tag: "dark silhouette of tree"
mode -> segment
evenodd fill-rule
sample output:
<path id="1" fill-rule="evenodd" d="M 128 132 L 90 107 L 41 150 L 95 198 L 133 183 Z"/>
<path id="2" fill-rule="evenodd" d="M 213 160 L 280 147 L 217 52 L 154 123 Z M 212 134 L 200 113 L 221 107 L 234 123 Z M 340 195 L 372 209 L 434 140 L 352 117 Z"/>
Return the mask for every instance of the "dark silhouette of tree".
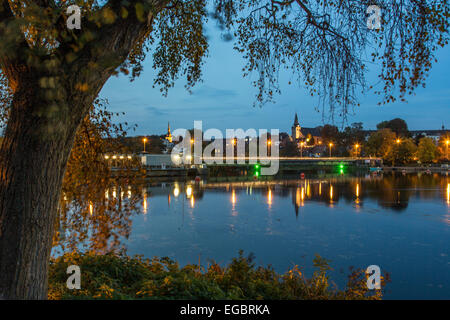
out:
<path id="1" fill-rule="evenodd" d="M 409 137 L 410 135 L 407 124 L 405 120 L 398 118 L 396 118 L 389 121 L 384 121 L 380 123 L 377 125 L 377 129 L 389 129 L 395 133 L 396 133 L 397 137 Z"/>
<path id="2" fill-rule="evenodd" d="M 280 156 L 285 157 L 296 157 L 300 156 L 300 151 L 297 142 L 287 139 L 282 149 L 280 149 Z"/>
<path id="3" fill-rule="evenodd" d="M 325 124 L 327 125 L 324 125 L 321 131 L 321 136 L 325 144 L 326 143 L 327 144 L 331 142 L 336 142 L 336 141 L 338 138 L 339 133 L 339 129 L 335 126 L 329 124 Z"/>

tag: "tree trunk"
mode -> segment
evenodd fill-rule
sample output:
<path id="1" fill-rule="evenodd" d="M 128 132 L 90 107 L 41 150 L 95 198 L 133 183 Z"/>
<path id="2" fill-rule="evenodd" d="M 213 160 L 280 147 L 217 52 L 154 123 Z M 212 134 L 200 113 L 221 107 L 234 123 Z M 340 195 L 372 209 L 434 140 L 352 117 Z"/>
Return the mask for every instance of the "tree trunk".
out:
<path id="1" fill-rule="evenodd" d="M 0 201 L 0 299 L 47 299 L 48 268 L 54 228 L 63 177 L 79 121 L 73 118 L 72 124 L 66 119 L 52 117 L 48 111 L 48 103 L 40 99 L 38 93 L 32 92 L 34 87 L 39 92 L 39 86 L 30 82 L 23 88 L 15 92 L 10 115 L 0 153 L 1 160 Z M 59 112 L 60 116 L 66 112 Z"/>
<path id="2" fill-rule="evenodd" d="M 32 58 L 25 59 L 20 55 L 0 56 L 0 67 L 7 77 L 14 96 L 8 122 L 0 152 L 0 299 L 47 299 L 48 266 L 58 204 L 63 177 L 76 132 L 83 118 L 106 81 L 125 60 L 140 41 L 146 38 L 151 30 L 154 14 L 166 5 L 169 1 L 153 1 L 155 5 L 144 20 L 136 15 L 131 14 L 115 23 L 98 27 L 96 23 L 86 25 L 94 31 L 88 33 L 98 37 L 79 46 L 75 37 L 72 42 L 64 43 L 51 55 L 43 57 L 29 53 L 27 41 L 19 44 L 19 48 Z M 111 8 L 119 12 L 121 6 L 115 1 Z M 75 54 L 76 60 L 67 61 Z"/>

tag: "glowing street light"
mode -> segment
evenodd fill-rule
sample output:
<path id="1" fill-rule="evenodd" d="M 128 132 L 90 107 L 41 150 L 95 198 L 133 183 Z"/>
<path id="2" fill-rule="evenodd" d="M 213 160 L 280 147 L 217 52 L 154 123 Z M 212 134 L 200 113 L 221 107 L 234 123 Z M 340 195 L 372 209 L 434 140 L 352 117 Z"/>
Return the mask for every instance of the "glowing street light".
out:
<path id="1" fill-rule="evenodd" d="M 399 146 L 401 142 L 402 141 L 398 138 L 397 137 L 396 142 L 397 146 Z M 395 168 L 395 157 L 393 160 L 393 163 L 392 163 Z"/>
<path id="2" fill-rule="evenodd" d="M 332 151 L 333 143 L 329 143 L 329 149 L 330 159 L 332 155 Z"/>
<path id="3" fill-rule="evenodd" d="M 143 138 L 144 149 L 144 153 L 145 153 L 146 145 L 146 143 L 148 139 L 147 138 Z"/>
<path id="4" fill-rule="evenodd" d="M 360 146 L 358 145 L 360 144 L 355 144 L 355 147 L 356 157 L 358 157 L 358 150 Z"/>

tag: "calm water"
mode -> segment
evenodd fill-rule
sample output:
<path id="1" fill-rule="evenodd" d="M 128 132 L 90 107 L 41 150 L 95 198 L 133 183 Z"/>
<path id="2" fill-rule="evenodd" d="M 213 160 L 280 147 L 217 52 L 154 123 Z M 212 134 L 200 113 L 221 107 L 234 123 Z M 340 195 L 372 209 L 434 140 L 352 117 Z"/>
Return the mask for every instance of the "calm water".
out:
<path id="1" fill-rule="evenodd" d="M 330 260 L 333 270 L 330 277 L 342 288 L 345 283 L 349 266 L 366 269 L 371 264 L 379 265 L 382 271 L 389 272 L 391 278 L 385 298 L 402 299 L 429 298 L 450 299 L 450 179 L 446 175 L 428 175 L 343 177 L 247 182 L 179 182 L 147 184 L 142 190 L 142 197 L 139 201 L 140 214 L 130 215 L 128 238 L 122 237 L 122 243 L 127 249 L 129 254 L 142 254 L 147 257 L 158 256 L 168 256 L 177 260 L 183 265 L 189 263 L 207 263 L 209 258 L 225 265 L 243 249 L 246 254 L 253 253 L 257 264 L 271 264 L 278 272 L 284 272 L 295 265 L 302 266 L 305 273 L 310 276 L 312 269 L 312 260 L 316 253 Z"/>

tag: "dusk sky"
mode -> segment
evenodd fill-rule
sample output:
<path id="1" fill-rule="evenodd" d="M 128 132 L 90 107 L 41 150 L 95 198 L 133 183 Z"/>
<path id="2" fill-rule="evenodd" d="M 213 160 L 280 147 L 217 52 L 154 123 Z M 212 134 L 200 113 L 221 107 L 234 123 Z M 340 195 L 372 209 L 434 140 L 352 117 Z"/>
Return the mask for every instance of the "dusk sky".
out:
<path id="1" fill-rule="evenodd" d="M 127 76 L 112 77 L 103 88 L 100 97 L 108 99 L 112 111 L 126 112 L 126 116 L 122 116 L 116 121 L 139 125 L 137 130 L 129 135 L 139 135 L 162 134 L 166 132 L 168 120 L 172 129 L 181 128 L 192 129 L 194 120 L 203 120 L 203 129 L 217 128 L 225 132 L 226 128 L 278 129 L 282 132 L 289 132 L 297 111 L 300 125 L 306 127 L 314 127 L 328 123 L 326 113 L 324 121 L 321 113 L 314 110 L 319 100 L 309 97 L 304 88 L 287 84 L 289 77 L 284 75 L 281 85 L 282 94 L 275 96 L 275 103 L 269 103 L 261 107 L 254 107 L 256 89 L 251 84 L 251 78 L 243 78 L 241 70 L 245 62 L 233 48 L 233 41 L 225 42 L 220 39 L 220 33 L 214 25 L 210 24 L 208 30 L 210 45 L 209 56 L 204 67 L 203 82 L 194 87 L 192 95 L 185 90 L 183 80 L 178 81 L 176 87 L 170 90 L 168 97 L 163 97 L 158 88 L 152 88 L 155 72 L 152 68 L 152 51 L 148 54 L 141 77 L 131 83 Z M 360 99 L 361 106 L 348 116 L 348 124 L 355 122 L 364 122 L 364 129 L 374 129 L 379 122 L 398 117 L 405 119 L 412 130 L 427 129 L 439 129 L 443 126 L 450 128 L 450 89 L 448 79 L 450 68 L 450 47 L 439 51 L 437 57 L 439 61 L 433 67 L 425 89 L 421 88 L 416 91 L 416 96 L 408 96 L 408 103 L 400 102 L 383 106 L 376 105 L 381 98 L 370 92 Z M 343 120 L 336 116 L 335 124 L 340 126 Z M 369 78 L 375 79 L 374 72 Z"/>

